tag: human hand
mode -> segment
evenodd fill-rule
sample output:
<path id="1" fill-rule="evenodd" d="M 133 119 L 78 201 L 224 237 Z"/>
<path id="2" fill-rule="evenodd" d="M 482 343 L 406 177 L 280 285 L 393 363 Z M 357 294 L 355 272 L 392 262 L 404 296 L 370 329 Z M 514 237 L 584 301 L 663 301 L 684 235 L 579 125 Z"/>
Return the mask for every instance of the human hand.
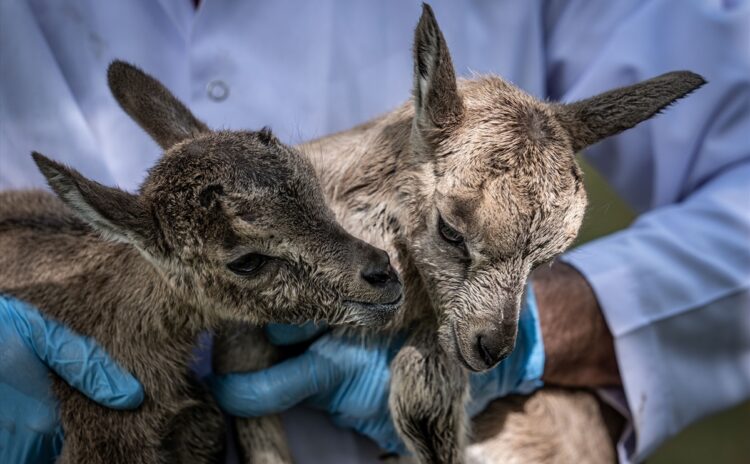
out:
<path id="1" fill-rule="evenodd" d="M 235 416 L 261 416 L 280 412 L 300 403 L 328 412 L 337 425 L 353 429 L 371 438 L 383 449 L 402 454 L 408 452 L 397 433 L 388 408 L 388 398 L 390 383 L 390 363 L 403 345 L 404 337 L 368 337 L 367 341 L 351 335 L 329 333 L 320 337 L 300 356 L 286 360 L 265 370 L 249 373 L 216 376 L 211 381 L 212 392 L 222 408 Z M 516 347 L 510 356 L 494 369 L 486 373 L 470 373 L 471 400 L 467 406 L 467 412 L 472 416 L 482 411 L 490 401 L 511 393 L 529 393 L 540 386 L 544 362 L 544 352 L 533 292 L 528 293 L 521 316 Z M 277 325 L 268 329 L 269 338 L 276 343 L 286 344 L 299 342 L 306 335 L 316 335 L 321 330 L 307 324 L 301 328 Z"/>
<path id="2" fill-rule="evenodd" d="M 302 402 L 307 405 L 328 412 L 337 425 L 355 430 L 373 439 L 385 449 L 402 453 L 406 451 L 394 428 L 388 409 L 388 396 L 390 380 L 389 364 L 404 342 L 400 339 L 374 338 L 365 341 L 355 336 L 327 333 L 318 339 L 300 356 L 286 360 L 268 369 L 250 373 L 224 375 L 211 378 L 210 385 L 214 396 L 225 411 L 236 416 L 262 416 L 282 412 Z M 277 325 L 268 330 L 269 338 L 279 344 L 290 344 L 301 341 L 302 334 L 314 335 L 319 331 L 309 324 L 299 327 Z"/>
<path id="3" fill-rule="evenodd" d="M 144 396 L 141 384 L 128 373 L 120 369 L 94 341 L 75 333 L 57 322 L 45 319 L 35 308 L 18 300 L 0 295 L 0 463 L 31 463 L 52 462 L 61 450 L 63 434 L 59 421 L 57 401 L 51 390 L 50 370 L 91 399 L 105 406 L 116 409 L 132 409 L 140 405 Z"/>
<path id="4" fill-rule="evenodd" d="M 613 338 L 593 290 L 584 277 L 574 268 L 564 262 L 556 261 L 549 266 L 542 266 L 532 273 L 536 299 L 538 303 L 541 327 L 544 338 L 546 362 L 543 379 L 546 383 L 571 387 L 618 387 L 622 384 L 616 356 Z"/>
<path id="5" fill-rule="evenodd" d="M 326 331 L 329 327 L 324 323 L 318 323 L 308 322 L 301 325 L 296 325 L 273 323 L 267 324 L 265 328 L 266 335 L 269 341 L 273 344 L 279 346 L 293 345 L 299 343 L 311 340 Z"/>

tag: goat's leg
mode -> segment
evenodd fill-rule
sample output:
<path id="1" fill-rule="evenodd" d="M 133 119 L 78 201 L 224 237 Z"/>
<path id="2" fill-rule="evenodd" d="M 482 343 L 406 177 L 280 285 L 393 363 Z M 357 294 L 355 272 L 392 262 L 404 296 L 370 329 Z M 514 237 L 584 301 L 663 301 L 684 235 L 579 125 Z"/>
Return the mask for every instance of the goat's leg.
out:
<path id="1" fill-rule="evenodd" d="M 214 369 L 219 373 L 245 372 L 259 370 L 270 366 L 279 358 L 276 348 L 268 342 L 263 331 L 259 328 L 247 325 L 232 325 L 226 327 L 217 335 L 214 346 Z M 275 415 L 255 418 L 234 418 L 237 435 L 237 440 L 243 464 L 280 464 L 292 462 L 291 455 L 280 418 Z"/>
<path id="2" fill-rule="evenodd" d="M 165 462 L 165 456 L 161 447 L 161 438 L 159 428 L 164 411 L 154 410 L 154 404 L 147 398 L 138 410 L 125 412 L 109 409 L 99 405 L 78 392 L 58 377 L 53 377 L 53 390 L 60 403 L 60 420 L 66 435 L 61 452 L 57 462 L 63 464 L 120 464 L 128 463 L 161 464 Z"/>
<path id="3" fill-rule="evenodd" d="M 167 462 L 160 450 L 151 446 L 139 446 L 135 444 L 118 445 L 118 454 L 114 455 L 103 454 L 96 450 L 93 450 L 91 444 L 70 436 L 66 432 L 65 441 L 60 454 L 55 462 L 58 464 L 78 464 L 82 463 L 93 464 L 124 464 L 128 463 L 163 464 Z M 127 458 L 122 456 L 127 455 Z"/>
<path id="4" fill-rule="evenodd" d="M 420 343 L 413 341 L 402 348 L 391 364 L 392 377 L 389 404 L 394 421 L 400 435 L 420 463 L 458 464 L 464 462 L 464 451 L 467 439 L 467 422 L 464 405 L 467 392 L 467 376 L 463 369 L 451 361 L 443 351 L 434 343 Z"/>
<path id="5" fill-rule="evenodd" d="M 191 388 L 189 404 L 178 413 L 172 420 L 169 426 L 170 432 L 163 445 L 168 462 L 187 464 L 205 464 L 221 462 L 224 450 L 226 430 L 223 414 L 206 388 L 195 379 L 191 379 Z"/>
<path id="6" fill-rule="evenodd" d="M 614 441 L 619 435 L 622 424 L 622 418 L 602 403 L 591 392 L 545 388 L 528 397 L 512 396 L 495 401 L 481 414 L 474 419 L 474 440 L 467 450 L 468 459 L 473 463 L 540 464 L 600 464 L 617 462 Z"/>

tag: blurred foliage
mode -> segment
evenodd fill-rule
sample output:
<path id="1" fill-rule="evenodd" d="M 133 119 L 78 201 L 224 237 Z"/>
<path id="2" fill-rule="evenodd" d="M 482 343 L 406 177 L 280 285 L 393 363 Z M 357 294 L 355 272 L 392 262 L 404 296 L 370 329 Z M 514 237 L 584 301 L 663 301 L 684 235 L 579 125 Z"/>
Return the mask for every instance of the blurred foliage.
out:
<path id="1" fill-rule="evenodd" d="M 736 407 L 705 419 L 689 427 L 663 445 L 646 463 L 650 464 L 747 464 L 750 460 L 750 400 Z"/>
<path id="2" fill-rule="evenodd" d="M 634 220 L 636 216 L 632 208 L 619 197 L 600 174 L 579 157 L 579 162 L 584 172 L 584 182 L 588 196 L 589 202 L 584 222 L 579 233 L 576 246 L 599 237 L 613 233 L 626 227 Z"/>
<path id="3" fill-rule="evenodd" d="M 736 407 L 705 419 L 689 427 L 663 445 L 646 463 L 650 464 L 750 464 L 750 401 Z M 634 211 L 622 200 L 596 171 L 584 161 L 580 159 L 589 198 L 589 207 L 577 241 L 580 244 L 617 231 L 628 226 L 636 217 Z"/>

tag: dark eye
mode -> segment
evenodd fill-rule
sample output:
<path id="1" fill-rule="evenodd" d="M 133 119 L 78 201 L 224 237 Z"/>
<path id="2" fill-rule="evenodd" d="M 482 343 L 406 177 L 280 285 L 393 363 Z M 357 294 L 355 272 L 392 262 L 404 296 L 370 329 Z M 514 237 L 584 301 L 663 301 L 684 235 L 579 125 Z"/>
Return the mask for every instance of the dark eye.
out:
<path id="1" fill-rule="evenodd" d="M 234 273 L 241 276 L 251 276 L 255 274 L 267 263 L 269 258 L 267 256 L 255 253 L 250 253 L 242 256 L 227 264 L 228 269 Z"/>
<path id="2" fill-rule="evenodd" d="M 440 234 L 443 239 L 452 245 L 457 246 L 455 247 L 465 248 L 464 237 L 458 232 L 453 228 L 446 223 L 441 216 L 439 216 L 438 225 L 438 229 Z"/>

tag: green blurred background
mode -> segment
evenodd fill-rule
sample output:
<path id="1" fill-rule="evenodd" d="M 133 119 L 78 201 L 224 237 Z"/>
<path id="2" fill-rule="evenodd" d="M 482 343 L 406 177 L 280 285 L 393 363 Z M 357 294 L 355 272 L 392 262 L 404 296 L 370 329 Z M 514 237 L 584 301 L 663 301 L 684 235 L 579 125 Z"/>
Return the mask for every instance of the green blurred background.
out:
<path id="1" fill-rule="evenodd" d="M 691 426 L 662 446 L 646 463 L 651 464 L 750 464 L 750 401 L 707 418 Z M 591 167 L 581 160 L 590 202 L 588 211 L 578 239 L 579 244 L 624 228 L 634 220 L 635 214 Z"/>

